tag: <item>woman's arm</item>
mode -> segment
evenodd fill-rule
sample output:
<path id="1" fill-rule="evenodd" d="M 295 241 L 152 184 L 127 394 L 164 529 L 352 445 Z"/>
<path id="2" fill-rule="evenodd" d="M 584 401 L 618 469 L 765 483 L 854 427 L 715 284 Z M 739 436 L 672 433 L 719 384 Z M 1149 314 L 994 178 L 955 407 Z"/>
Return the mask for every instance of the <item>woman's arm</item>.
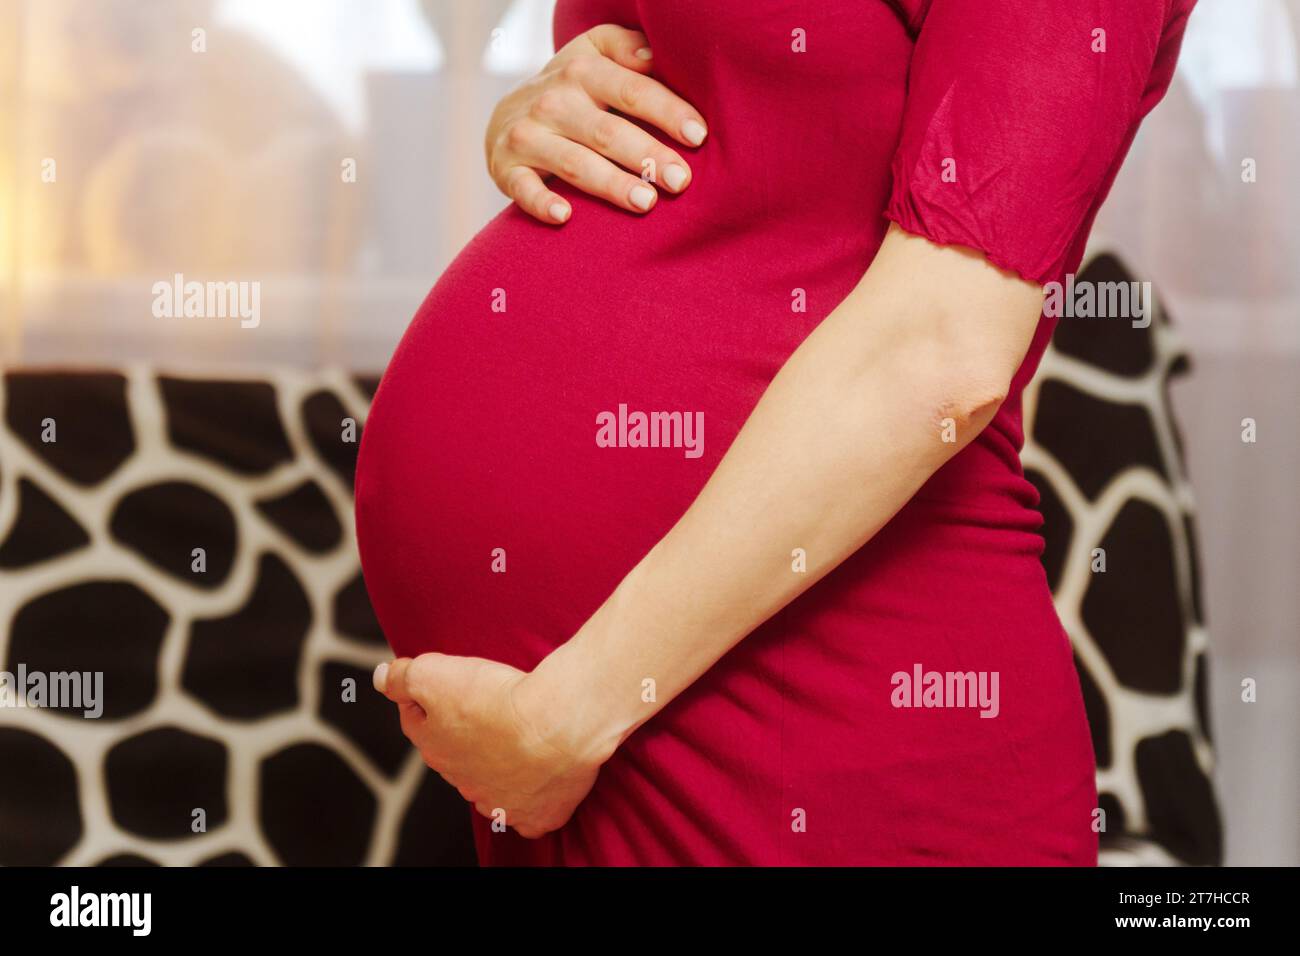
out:
<path id="1" fill-rule="evenodd" d="M 892 226 L 878 254 L 858 286 L 795 351 L 768 388 L 695 502 L 572 639 L 554 651 L 515 690 L 522 717 L 563 749 L 603 762 L 631 732 L 705 672 L 735 644 L 857 550 L 895 515 L 930 476 L 991 421 L 1030 345 L 1042 305 L 1042 289 L 992 266 L 974 250 L 938 246 Z M 792 550 L 806 551 L 807 573 L 792 571 Z M 655 701 L 643 701 L 644 679 L 655 680 Z"/>
<path id="2" fill-rule="evenodd" d="M 993 417 L 1032 340 L 1042 303 L 1042 289 L 993 267 L 974 250 L 935 246 L 894 226 L 858 287 L 801 344 L 776 376 L 696 500 L 669 533 L 633 569 L 580 631 L 527 674 L 497 662 L 434 653 L 379 666 L 375 686 L 399 706 L 403 730 L 433 767 L 478 810 L 532 838 L 564 825 L 593 785 L 601 765 L 627 736 L 712 666 L 725 652 L 874 536 L 936 470 L 967 444 Z M 807 552 L 806 574 L 790 568 L 794 548 Z M 655 680 L 654 702 L 643 701 L 644 679 Z"/>

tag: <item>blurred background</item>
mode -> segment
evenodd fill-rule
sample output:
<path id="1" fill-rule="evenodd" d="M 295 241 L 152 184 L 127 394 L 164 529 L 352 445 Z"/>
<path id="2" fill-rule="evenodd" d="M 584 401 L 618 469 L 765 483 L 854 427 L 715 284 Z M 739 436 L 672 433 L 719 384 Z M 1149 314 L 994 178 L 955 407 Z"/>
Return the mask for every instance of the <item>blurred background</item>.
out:
<path id="1" fill-rule="evenodd" d="M 0 0 L 0 359 L 6 371 L 7 432 L 0 442 L 0 641 L 7 666 L 41 657 L 78 667 L 85 651 L 49 635 L 82 627 L 100 643 L 139 640 L 116 685 L 141 684 L 139 699 L 97 726 L 62 715 L 0 710 L 0 755 L 11 758 L 0 793 L 0 862 L 320 863 L 466 862 L 464 832 L 427 824 L 463 812 L 397 741 L 387 710 L 345 700 L 347 680 L 363 680 L 384 649 L 359 583 L 351 531 L 349 449 L 339 423 L 362 422 L 374 381 L 437 274 L 504 201 L 484 171 L 482 135 L 494 102 L 551 56 L 551 0 Z M 1190 21 L 1176 82 L 1144 127 L 1093 236 L 1138 279 L 1153 282 L 1191 364 L 1170 388 L 1195 511 L 1208 659 L 1208 744 L 1196 752 L 1214 781 L 1226 864 L 1300 864 L 1300 426 L 1300 0 L 1202 0 Z M 221 321 L 156 318 L 152 286 L 174 276 L 260 283 L 261 321 L 256 330 Z M 187 589 L 168 540 L 122 504 L 137 492 L 138 508 L 182 526 L 204 513 L 206 541 L 230 524 L 229 569 L 212 590 Z M 123 446 L 109 468 L 53 456 L 30 435 L 61 407 L 69 436 Z M 239 671 L 202 672 L 196 653 L 243 640 L 278 667 L 282 685 L 250 687 Z M 96 578 L 133 580 L 162 615 L 149 637 L 122 592 L 40 604 L 55 588 Z M 262 457 L 248 438 L 218 433 L 234 417 L 283 450 Z M 305 613 L 269 621 L 258 609 L 296 589 Z M 57 511 L 82 528 L 60 550 Z M 209 807 L 207 833 L 192 831 L 189 808 Z M 1245 418 L 1257 422 L 1256 441 L 1242 443 Z M 94 371 L 65 388 L 57 374 Z M 1256 681 L 1256 700 L 1242 700 L 1245 679 Z"/>

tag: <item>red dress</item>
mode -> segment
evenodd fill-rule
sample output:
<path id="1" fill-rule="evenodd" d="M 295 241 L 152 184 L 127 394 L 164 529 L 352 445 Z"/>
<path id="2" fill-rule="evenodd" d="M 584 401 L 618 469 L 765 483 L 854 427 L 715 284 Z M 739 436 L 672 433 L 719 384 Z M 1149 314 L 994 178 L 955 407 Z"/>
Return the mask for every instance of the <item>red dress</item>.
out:
<path id="1" fill-rule="evenodd" d="M 802 5 L 763 0 L 559 0 L 555 44 L 603 21 L 643 29 L 654 51 L 655 75 L 697 107 L 710 125 L 707 143 L 690 153 L 694 183 L 642 218 L 555 183 L 575 209 L 566 227 L 548 227 L 508 207 L 467 246 L 428 295 L 392 359 L 366 423 L 357 478 L 357 523 L 364 573 L 381 625 L 399 656 L 432 650 L 493 658 L 527 670 L 571 636 L 693 500 L 781 364 L 867 270 L 891 218 L 912 233 L 980 249 L 995 263 L 1042 284 L 1077 268 L 1092 219 L 1141 120 L 1167 88 L 1191 0 L 827 0 Z M 1094 759 L 1071 652 L 1041 568 L 1036 492 L 1021 474 L 1021 394 L 1053 329 L 1047 317 L 994 423 L 945 467 L 861 551 L 751 635 L 622 746 L 567 826 L 535 842 L 475 822 L 480 858 L 487 864 L 1095 864 Z M 628 410 L 703 412 L 703 453 L 695 458 L 680 447 L 603 447 L 597 416 Z M 970 706 L 905 706 L 897 676 L 921 671 L 998 676 L 996 717 Z"/>

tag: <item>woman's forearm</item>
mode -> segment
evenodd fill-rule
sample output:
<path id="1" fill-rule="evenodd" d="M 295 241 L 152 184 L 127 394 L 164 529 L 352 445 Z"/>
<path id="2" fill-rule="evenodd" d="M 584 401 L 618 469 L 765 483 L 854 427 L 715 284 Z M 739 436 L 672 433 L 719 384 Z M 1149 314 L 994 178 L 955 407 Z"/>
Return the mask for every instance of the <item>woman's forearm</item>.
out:
<path id="1" fill-rule="evenodd" d="M 773 380 L 695 502 L 574 637 L 541 662 L 520 689 L 540 730 L 607 757 L 627 735 L 698 678 L 735 644 L 857 550 L 893 517 L 932 474 L 971 440 L 992 419 L 1029 344 L 1041 299 L 1037 290 L 958 250 L 942 249 L 892 229 L 871 270 L 850 296 L 801 344 Z M 802 549 L 807 570 L 795 570 L 795 550 Z"/>

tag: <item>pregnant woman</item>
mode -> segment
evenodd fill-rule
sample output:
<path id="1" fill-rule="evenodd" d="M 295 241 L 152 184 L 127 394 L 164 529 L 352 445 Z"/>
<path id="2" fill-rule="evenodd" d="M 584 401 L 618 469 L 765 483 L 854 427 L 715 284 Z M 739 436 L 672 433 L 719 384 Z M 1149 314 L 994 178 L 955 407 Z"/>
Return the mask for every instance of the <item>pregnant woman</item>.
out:
<path id="1" fill-rule="evenodd" d="M 1020 471 L 1021 395 L 1052 333 L 1042 288 L 1078 267 L 1090 226 L 1139 125 L 1168 87 L 1191 0 L 733 0 L 559 0 L 553 63 L 498 107 L 488 139 L 491 174 L 515 201 L 468 245 L 428 295 L 391 361 L 366 424 L 357 478 L 358 533 L 368 590 L 398 659 L 375 673 L 421 755 L 473 805 L 480 861 L 493 864 L 1094 864 L 1098 853 L 1094 760 L 1071 652 L 1041 568 L 1035 491 Z"/>

